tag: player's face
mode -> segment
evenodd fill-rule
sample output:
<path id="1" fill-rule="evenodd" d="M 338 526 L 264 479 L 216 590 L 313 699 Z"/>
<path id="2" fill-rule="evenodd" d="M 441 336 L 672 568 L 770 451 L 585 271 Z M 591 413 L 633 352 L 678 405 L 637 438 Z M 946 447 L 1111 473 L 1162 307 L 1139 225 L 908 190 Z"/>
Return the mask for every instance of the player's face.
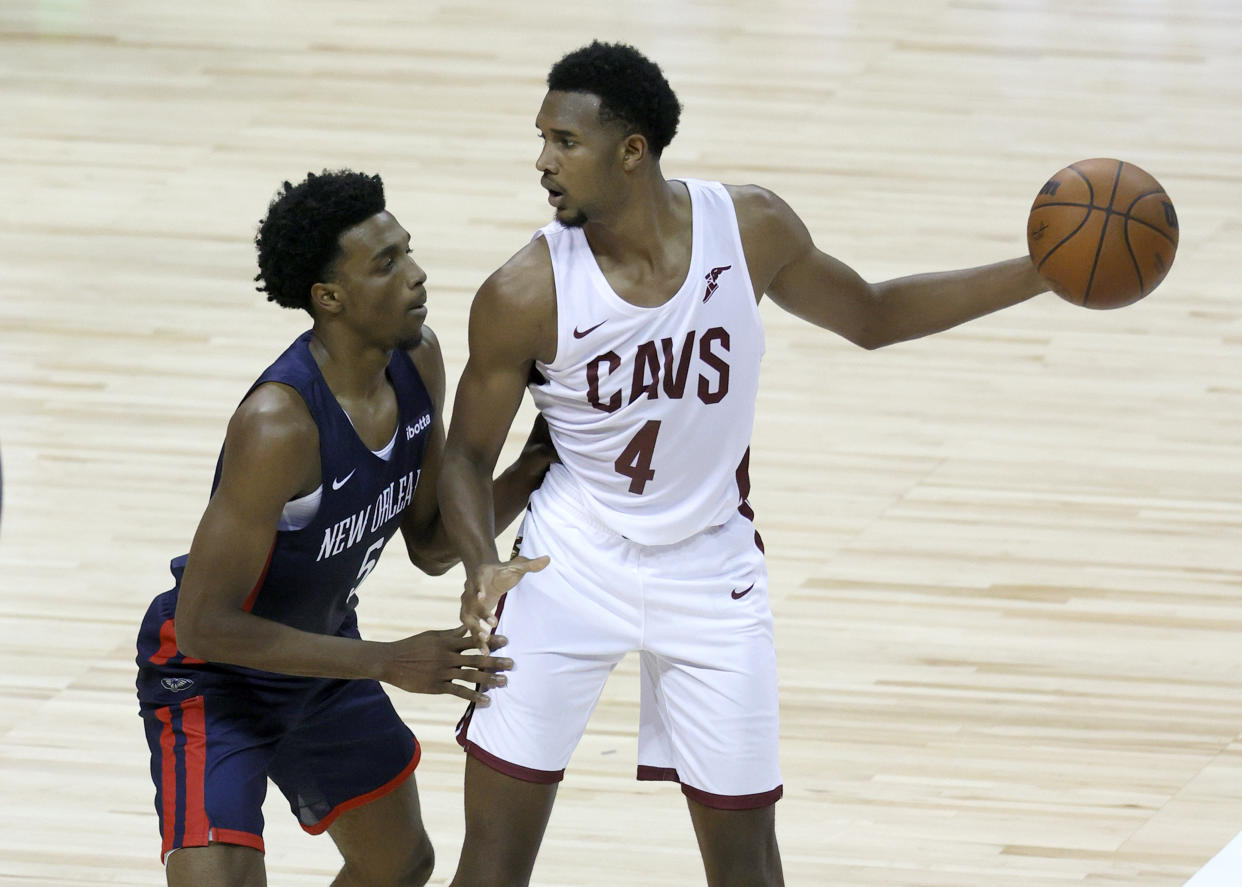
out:
<path id="1" fill-rule="evenodd" d="M 344 292 L 339 297 L 346 307 L 346 316 L 365 338 L 373 339 L 387 347 L 411 347 L 419 342 L 427 312 L 425 282 L 428 276 L 413 259 L 410 247 L 410 236 L 390 213 L 384 211 L 343 232 L 339 239 L 341 254 L 335 264 L 335 280 Z"/>
<path id="2" fill-rule="evenodd" d="M 622 134 L 620 128 L 600 122 L 600 98 L 590 93 L 549 91 L 536 118 L 536 126 L 543 143 L 535 168 L 542 174 L 541 184 L 548 192 L 549 203 L 554 207 L 557 220 L 570 227 L 578 227 L 593 219 L 597 219 L 619 200 Z"/>

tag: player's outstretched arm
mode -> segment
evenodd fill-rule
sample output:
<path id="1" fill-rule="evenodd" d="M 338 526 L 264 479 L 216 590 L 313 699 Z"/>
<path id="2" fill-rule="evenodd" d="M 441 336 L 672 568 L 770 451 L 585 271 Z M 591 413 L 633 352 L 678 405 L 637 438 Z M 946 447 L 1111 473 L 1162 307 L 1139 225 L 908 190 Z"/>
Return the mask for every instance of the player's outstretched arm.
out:
<path id="1" fill-rule="evenodd" d="M 555 301 L 550 258 L 541 238 L 528 246 L 484 283 L 472 304 L 469 327 L 469 357 L 458 384 L 439 485 L 440 502 L 445 524 L 467 570 L 460 619 L 482 645 L 496 622 L 492 614 L 499 596 L 514 586 L 525 572 L 543 567 L 548 560 L 519 558 L 502 565 L 495 549 L 492 472 L 522 398 L 535 359 L 553 360 L 556 347 Z"/>
<path id="2" fill-rule="evenodd" d="M 285 385 L 269 384 L 258 387 L 235 411 L 226 436 L 221 478 L 196 531 L 182 580 L 175 619 L 178 647 L 188 657 L 287 674 L 339 678 L 375 678 L 415 692 L 463 694 L 465 684 L 495 685 L 493 672 L 510 666 L 509 661 L 464 654 L 463 631 L 427 632 L 392 643 L 378 643 L 303 631 L 247 612 L 245 599 L 260 580 L 276 534 L 281 511 L 286 501 L 319 485 L 318 430 L 300 397 Z"/>
<path id="3" fill-rule="evenodd" d="M 445 528 L 439 503 L 438 487 L 444 455 L 445 437 L 443 410 L 445 399 L 445 371 L 440 344 L 430 329 L 424 326 L 422 342 L 409 352 L 432 398 L 434 416 L 414 498 L 402 521 L 401 529 L 411 563 L 430 575 L 442 575 L 461 560 Z M 492 508 L 495 527 L 504 528 L 519 514 L 555 457 L 555 452 L 544 426 L 541 421 L 536 424 L 521 454 L 492 484 Z"/>
<path id="4" fill-rule="evenodd" d="M 766 189 L 750 186 L 731 188 L 747 258 L 758 293 L 766 292 L 781 308 L 816 325 L 835 332 L 862 347 L 871 349 L 932 334 L 1028 299 L 1049 288 L 1026 256 L 975 268 L 915 275 L 869 284 L 850 267 L 816 248 L 804 223 L 782 199 Z"/>

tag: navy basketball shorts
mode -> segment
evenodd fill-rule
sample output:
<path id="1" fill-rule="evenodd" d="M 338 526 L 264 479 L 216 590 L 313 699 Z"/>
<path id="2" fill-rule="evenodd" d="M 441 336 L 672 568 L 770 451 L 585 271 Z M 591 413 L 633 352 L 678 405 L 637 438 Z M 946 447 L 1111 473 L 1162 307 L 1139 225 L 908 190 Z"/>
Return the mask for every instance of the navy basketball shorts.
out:
<path id="1" fill-rule="evenodd" d="M 395 790 L 416 769 L 421 748 L 377 681 L 290 677 L 187 661 L 176 652 L 170 613 L 159 614 L 159 597 L 149 611 L 138 640 L 138 697 L 151 757 L 151 772 L 162 839 L 161 860 L 175 849 L 227 842 L 264 851 L 262 809 L 269 776 L 283 793 L 303 830 L 314 835 L 324 832 L 341 814 Z M 356 622 L 340 632 L 357 637 Z"/>
<path id="2" fill-rule="evenodd" d="M 767 596 L 767 570 L 753 524 L 743 513 L 676 544 L 647 546 L 630 541 L 602 525 L 573 491 L 545 483 L 534 495 L 520 530 L 520 553 L 525 557 L 550 556 L 549 567 L 527 575 L 503 599 L 496 631 L 510 640 L 502 652 L 516 663 L 505 686 L 488 690 L 490 705 L 469 708 L 458 728 L 458 742 L 476 759 L 495 770 L 526 781 L 546 784 L 560 781 L 613 668 L 629 652 L 639 653 L 641 677 L 637 779 L 677 781 L 688 798 L 715 809 L 753 809 L 773 804 L 783 794 L 778 755 L 778 689 L 772 618 Z"/>

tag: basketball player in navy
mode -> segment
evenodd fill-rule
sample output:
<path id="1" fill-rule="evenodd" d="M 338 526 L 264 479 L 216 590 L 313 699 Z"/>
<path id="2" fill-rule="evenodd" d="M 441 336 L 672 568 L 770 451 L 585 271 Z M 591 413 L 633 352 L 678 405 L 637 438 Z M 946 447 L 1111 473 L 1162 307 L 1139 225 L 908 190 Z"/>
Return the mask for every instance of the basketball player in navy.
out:
<path id="1" fill-rule="evenodd" d="M 872 284 L 815 247 L 803 222 L 778 196 L 762 188 L 663 178 L 659 157 L 675 133 L 681 107 L 658 67 L 628 46 L 593 43 L 554 64 L 535 124 L 544 143 L 536 164 L 556 219 L 481 286 L 470 313 L 470 357 L 459 384 L 440 485 L 446 524 L 465 560 L 462 621 L 482 639 L 495 628 L 508 638 L 507 653 L 522 664 L 505 687 L 483 687 L 492 705 L 471 704 L 457 734 L 466 750 L 466 836 L 454 885 L 526 885 L 566 765 L 611 670 L 628 651 L 639 650 L 642 673 L 637 778 L 680 782 L 712 887 L 783 883 L 773 813 L 783 788 L 777 761 L 777 674 L 762 545 L 749 504 L 748 455 L 764 335 L 756 302 L 766 292 L 779 307 L 868 349 L 923 336 L 1028 299 L 1047 288 L 1026 256 L 984 267 Z M 492 469 L 527 386 L 547 423 L 560 459 L 533 496 L 520 533 L 522 555 L 551 557 L 549 568 L 528 574 L 506 597 L 513 568 L 496 556 L 490 500 Z"/>
<path id="2" fill-rule="evenodd" d="M 426 276 L 411 256 L 409 235 L 386 209 L 381 178 L 342 170 L 313 175 L 294 187 L 288 181 L 272 203 L 256 237 L 260 280 L 271 301 L 308 311 L 314 322 L 254 383 L 229 422 L 210 498 L 188 554 L 171 562 L 177 586 L 153 600 L 138 635 L 138 697 L 147 732 L 169 885 L 264 885 L 262 805 L 269 776 L 280 788 L 305 831 L 330 834 L 345 859 L 334 885 L 424 885 L 433 861 L 412 774 L 420 755 L 418 742 L 398 717 L 378 681 L 416 693 L 451 693 L 483 705 L 482 688 L 502 686 L 511 660 L 474 652 L 466 630 L 429 631 L 388 644 L 360 640 L 355 612 L 360 587 L 398 528 L 412 563 L 428 573 L 442 573 L 458 560 L 442 526 L 435 489 L 443 451 L 444 368 L 439 345 L 425 324 Z M 520 457 L 495 483 L 495 521 L 502 526 L 515 517 L 546 470 L 553 451 L 534 434 Z M 538 562 L 515 567 L 512 578 L 542 565 Z"/>

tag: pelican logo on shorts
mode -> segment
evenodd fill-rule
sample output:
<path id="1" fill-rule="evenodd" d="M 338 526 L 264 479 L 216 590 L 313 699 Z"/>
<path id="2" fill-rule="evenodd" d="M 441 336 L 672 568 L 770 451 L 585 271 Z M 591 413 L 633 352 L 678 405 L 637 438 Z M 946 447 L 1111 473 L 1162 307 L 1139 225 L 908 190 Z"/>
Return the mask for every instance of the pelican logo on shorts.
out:
<path id="1" fill-rule="evenodd" d="M 512 550 L 510 554 L 510 560 L 519 556 L 523 537 L 519 534 L 515 539 Z"/>
<path id="2" fill-rule="evenodd" d="M 167 677 L 160 680 L 161 685 L 166 689 L 174 693 L 181 693 L 193 686 L 194 681 L 187 678 L 175 678 Z"/>
<path id="3" fill-rule="evenodd" d="M 705 277 L 707 285 L 703 301 L 705 304 L 718 288 L 718 278 L 726 271 L 731 269 L 731 265 L 712 268 Z"/>

